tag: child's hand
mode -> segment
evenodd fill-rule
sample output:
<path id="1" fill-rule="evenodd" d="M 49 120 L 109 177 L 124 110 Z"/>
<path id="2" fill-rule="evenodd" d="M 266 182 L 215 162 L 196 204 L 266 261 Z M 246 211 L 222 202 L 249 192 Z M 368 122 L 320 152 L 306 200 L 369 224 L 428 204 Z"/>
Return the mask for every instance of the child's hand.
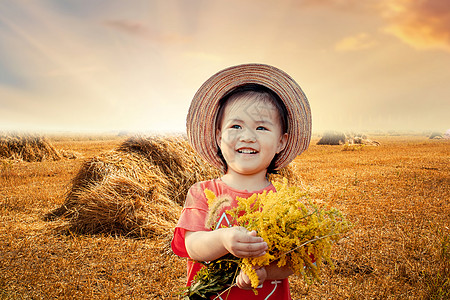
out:
<path id="1" fill-rule="evenodd" d="M 250 278 L 241 270 L 239 275 L 236 278 L 236 284 L 239 288 L 244 289 L 252 289 Z M 267 276 L 267 272 L 265 268 L 266 267 L 260 267 L 256 266 L 255 268 L 254 266 L 259 281 L 258 285 L 260 285 L 266 280 Z"/>
<path id="2" fill-rule="evenodd" d="M 249 231 L 243 227 L 233 227 L 229 228 L 224 228 L 222 239 L 223 246 L 232 254 L 237 257 L 241 258 L 248 257 L 257 257 L 261 256 L 265 254 L 268 247 L 266 242 L 260 237 L 258 237 L 255 231 Z"/>

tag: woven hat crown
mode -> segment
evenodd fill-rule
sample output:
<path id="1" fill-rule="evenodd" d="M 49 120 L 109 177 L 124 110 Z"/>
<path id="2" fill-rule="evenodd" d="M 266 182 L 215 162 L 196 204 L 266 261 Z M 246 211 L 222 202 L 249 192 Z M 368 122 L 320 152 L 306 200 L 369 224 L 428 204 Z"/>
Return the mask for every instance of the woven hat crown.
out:
<path id="1" fill-rule="evenodd" d="M 311 137 L 311 115 L 309 103 L 305 95 L 297 83 L 285 72 L 272 66 L 261 64 L 244 64 L 222 70 L 212 76 L 198 89 L 191 103 L 186 120 L 188 141 L 204 160 L 222 170 L 227 169 L 218 153 L 219 149 L 216 140 L 216 120 L 221 99 L 235 88 L 250 84 L 256 84 L 261 85 L 273 91 L 282 100 L 287 112 L 288 128 L 288 139 L 285 149 L 278 154 L 274 164 L 276 169 L 283 168 L 308 148 Z"/>

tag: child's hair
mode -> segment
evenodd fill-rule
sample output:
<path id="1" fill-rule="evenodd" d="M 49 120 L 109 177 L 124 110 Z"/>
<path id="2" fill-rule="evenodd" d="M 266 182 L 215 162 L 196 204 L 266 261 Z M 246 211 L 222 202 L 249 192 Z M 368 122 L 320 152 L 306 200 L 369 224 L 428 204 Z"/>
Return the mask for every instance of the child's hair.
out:
<path id="1" fill-rule="evenodd" d="M 288 128 L 287 109 L 278 95 L 270 89 L 264 86 L 257 84 L 245 84 L 234 89 L 229 92 L 219 100 L 219 108 L 215 123 L 216 130 L 220 128 L 222 121 L 225 108 L 230 101 L 242 97 L 254 97 L 255 101 L 260 101 L 272 104 L 276 108 L 278 117 L 281 125 L 282 134 L 287 133 Z M 267 170 L 267 173 L 272 174 L 276 174 L 278 170 L 275 170 L 275 163 L 277 156 L 276 154 Z M 227 168 L 227 164 L 218 145 L 218 155 L 223 162 L 225 167 L 225 173 Z"/>

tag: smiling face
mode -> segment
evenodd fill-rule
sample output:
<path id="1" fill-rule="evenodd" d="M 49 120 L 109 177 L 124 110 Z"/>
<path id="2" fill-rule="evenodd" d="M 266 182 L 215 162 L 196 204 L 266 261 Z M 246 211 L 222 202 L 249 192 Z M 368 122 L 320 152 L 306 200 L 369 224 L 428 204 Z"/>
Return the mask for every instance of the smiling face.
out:
<path id="1" fill-rule="evenodd" d="M 283 150 L 286 145 L 287 135 L 283 131 L 280 113 L 273 103 L 269 100 L 267 96 L 254 92 L 247 92 L 231 98 L 227 101 L 220 118 L 216 135 L 217 143 L 227 164 L 227 174 L 251 175 L 260 174 L 266 175 L 267 169 L 271 163 L 276 154 Z"/>

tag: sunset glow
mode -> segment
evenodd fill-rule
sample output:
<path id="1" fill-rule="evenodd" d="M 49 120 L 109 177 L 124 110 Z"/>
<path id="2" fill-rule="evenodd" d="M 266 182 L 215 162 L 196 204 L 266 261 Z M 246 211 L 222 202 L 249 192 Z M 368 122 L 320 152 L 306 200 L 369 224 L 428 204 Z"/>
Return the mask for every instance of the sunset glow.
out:
<path id="1" fill-rule="evenodd" d="M 299 83 L 310 101 L 313 117 L 313 130 L 445 130 L 450 128 L 450 2 L 437 0 L 408 1 L 404 0 L 324 0 L 282 1 L 266 0 L 118 1 L 72 1 L 40 0 L 31 2 L 21 0 L 0 2 L 0 130 L 63 131 L 144 131 L 184 132 L 186 114 L 194 93 L 207 78 L 221 69 L 237 64 L 255 62 L 273 65 L 287 72 Z"/>

